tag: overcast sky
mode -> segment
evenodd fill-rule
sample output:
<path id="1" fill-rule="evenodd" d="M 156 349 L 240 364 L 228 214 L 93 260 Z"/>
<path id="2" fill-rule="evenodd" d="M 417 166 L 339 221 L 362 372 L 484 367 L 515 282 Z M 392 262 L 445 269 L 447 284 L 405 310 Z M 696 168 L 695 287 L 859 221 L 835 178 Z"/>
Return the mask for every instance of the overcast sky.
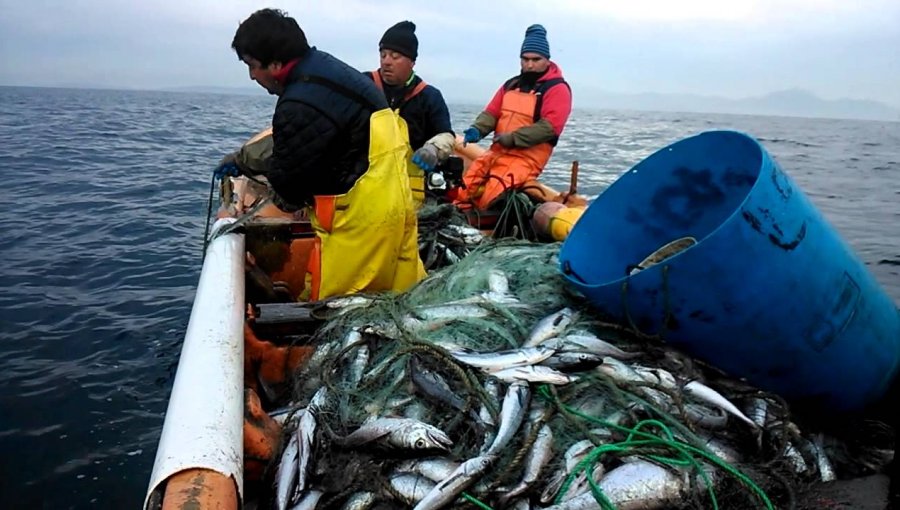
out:
<path id="1" fill-rule="evenodd" d="M 249 86 L 246 67 L 238 62 L 229 45 L 239 22 L 260 7 L 278 7 L 296 18 L 311 43 L 363 70 L 378 66 L 377 43 L 386 28 L 403 19 L 415 21 L 420 45 L 417 72 L 452 99 L 483 103 L 502 81 L 518 72 L 519 52 L 526 26 L 536 22 L 546 26 L 552 55 L 576 90 L 591 89 L 621 93 L 642 92 L 702 94 L 738 98 L 791 88 L 804 88 L 826 99 L 848 98 L 877 100 L 900 107 L 900 0 L 568 0 L 465 2 L 320 0 L 267 3 L 245 0 L 3 0 L 0 21 L 0 85 L 79 86 L 99 85 L 130 88 L 157 88 L 191 86 Z"/>

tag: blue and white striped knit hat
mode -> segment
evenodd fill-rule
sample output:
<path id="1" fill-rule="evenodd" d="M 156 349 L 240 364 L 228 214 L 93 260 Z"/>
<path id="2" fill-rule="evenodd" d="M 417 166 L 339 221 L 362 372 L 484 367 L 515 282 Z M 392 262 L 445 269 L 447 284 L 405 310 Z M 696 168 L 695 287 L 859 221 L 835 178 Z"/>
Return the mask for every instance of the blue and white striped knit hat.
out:
<path id="1" fill-rule="evenodd" d="M 521 49 L 520 56 L 525 53 L 536 53 L 548 59 L 550 58 L 550 53 L 549 46 L 546 35 L 546 30 L 541 24 L 536 24 L 529 26 L 526 30 L 525 37 Z"/>

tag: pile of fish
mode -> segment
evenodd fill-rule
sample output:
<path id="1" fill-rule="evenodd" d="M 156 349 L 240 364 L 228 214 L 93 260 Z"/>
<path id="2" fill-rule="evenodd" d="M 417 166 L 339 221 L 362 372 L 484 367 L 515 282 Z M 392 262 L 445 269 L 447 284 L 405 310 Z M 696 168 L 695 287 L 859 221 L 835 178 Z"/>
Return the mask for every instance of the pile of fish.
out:
<path id="1" fill-rule="evenodd" d="M 556 272 L 556 245 L 499 243 L 476 251 L 454 265 L 432 274 L 410 292 L 398 297 L 352 296 L 326 301 L 331 320 L 315 336 L 316 353 L 297 377 L 293 401 L 276 414 L 284 423 L 285 443 L 273 480 L 273 504 L 276 509 L 462 508 L 643 509 L 692 507 L 709 508 L 726 500 L 754 508 L 775 508 L 771 498 L 785 491 L 784 480 L 831 480 L 836 476 L 824 436 L 804 437 L 779 399 L 709 370 L 661 344 L 638 339 L 619 326 L 600 321 L 579 296 L 570 293 Z"/>

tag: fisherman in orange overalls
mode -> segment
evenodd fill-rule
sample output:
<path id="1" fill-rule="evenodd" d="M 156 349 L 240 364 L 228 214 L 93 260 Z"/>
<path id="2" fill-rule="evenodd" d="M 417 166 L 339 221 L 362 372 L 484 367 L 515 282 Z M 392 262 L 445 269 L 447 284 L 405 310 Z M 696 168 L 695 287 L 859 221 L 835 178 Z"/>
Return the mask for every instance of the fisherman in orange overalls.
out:
<path id="1" fill-rule="evenodd" d="M 493 131 L 495 136 L 489 150 L 472 162 L 463 178 L 464 187 L 454 190 L 450 195 L 456 205 L 463 208 L 485 209 L 507 189 L 519 187 L 537 177 L 545 167 L 571 112 L 572 100 L 570 88 L 557 64 L 551 61 L 545 28 L 538 24 L 527 28 L 521 51 L 521 73 L 505 82 L 470 127 L 464 131 L 464 143 L 477 142 Z"/>

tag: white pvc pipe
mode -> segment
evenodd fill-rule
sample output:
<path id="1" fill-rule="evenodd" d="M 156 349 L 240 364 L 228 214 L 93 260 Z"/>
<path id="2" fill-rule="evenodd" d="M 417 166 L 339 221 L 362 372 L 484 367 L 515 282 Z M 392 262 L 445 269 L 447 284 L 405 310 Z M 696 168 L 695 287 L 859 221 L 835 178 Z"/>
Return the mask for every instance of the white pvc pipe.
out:
<path id="1" fill-rule="evenodd" d="M 164 490 L 164 482 L 171 476 L 186 469 L 203 468 L 218 472 L 234 480 L 241 500 L 243 487 L 243 381 L 244 346 L 243 335 L 244 311 L 244 234 L 229 233 L 214 239 L 208 246 L 170 397 L 144 507 L 148 509 L 150 497 L 156 491 Z M 223 218 L 214 223 L 213 232 L 233 222 L 234 218 Z"/>

